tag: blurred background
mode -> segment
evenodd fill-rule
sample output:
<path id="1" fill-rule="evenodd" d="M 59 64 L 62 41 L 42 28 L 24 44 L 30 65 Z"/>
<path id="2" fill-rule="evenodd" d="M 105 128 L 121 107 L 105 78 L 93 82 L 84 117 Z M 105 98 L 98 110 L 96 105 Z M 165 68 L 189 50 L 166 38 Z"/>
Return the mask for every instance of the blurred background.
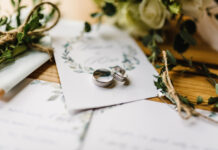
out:
<path id="1" fill-rule="evenodd" d="M 96 11 L 97 9 L 92 0 L 47 0 L 45 1 L 50 1 L 55 3 L 58 4 L 62 12 L 62 17 L 64 18 L 78 20 L 86 20 L 90 22 L 94 22 L 94 20 L 90 17 L 90 13 L 92 13 Z M 13 13 L 13 9 L 11 5 L 10 0 L 1 0 L 0 3 L 0 14 L 1 16 L 4 15 L 12 14 Z M 29 4 L 27 5 L 32 5 L 32 0 L 23 0 L 23 5 Z"/>

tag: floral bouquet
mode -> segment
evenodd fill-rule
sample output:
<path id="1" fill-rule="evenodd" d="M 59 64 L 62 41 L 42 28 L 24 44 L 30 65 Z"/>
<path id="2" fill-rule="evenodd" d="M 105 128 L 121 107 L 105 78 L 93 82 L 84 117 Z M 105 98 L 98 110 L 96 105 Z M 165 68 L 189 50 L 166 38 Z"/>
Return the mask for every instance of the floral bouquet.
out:
<path id="1" fill-rule="evenodd" d="M 94 13 L 91 15 L 94 17 L 98 17 L 100 21 L 104 15 L 109 17 L 106 17 L 116 25 L 124 29 L 133 35 L 138 37 L 142 37 L 143 44 L 151 49 L 154 54 L 150 58 L 154 60 L 158 57 L 160 52 L 158 49 L 157 43 L 161 43 L 166 39 L 164 39 L 166 31 L 172 26 L 172 22 L 175 23 L 179 30 L 177 35 L 175 35 L 173 45 L 174 49 L 181 53 L 185 52 L 188 49 L 189 45 L 195 45 L 196 43 L 192 36 L 196 31 L 196 25 L 203 17 L 206 13 L 208 17 L 214 18 L 218 20 L 218 13 L 213 14 L 213 9 L 217 7 L 218 0 L 214 0 L 214 2 L 212 5 L 212 0 L 94 0 L 98 6 L 102 9 L 102 12 Z"/>
<path id="2" fill-rule="evenodd" d="M 100 9 L 99 12 L 92 13 L 91 16 L 98 19 L 100 24 L 104 16 L 106 16 L 106 21 L 111 22 L 117 26 L 127 31 L 132 35 L 138 38 L 143 44 L 145 46 L 151 50 L 151 54 L 149 57 L 150 61 L 155 65 L 155 67 L 160 69 L 160 75 L 155 77 L 158 79 L 155 82 L 156 88 L 160 90 L 165 97 L 177 106 L 177 109 L 182 118 L 187 119 L 191 116 L 200 116 L 209 120 L 211 119 L 195 111 L 194 106 L 185 95 L 183 96 L 176 92 L 169 76 L 169 70 L 171 70 L 178 65 L 183 65 L 206 77 L 209 82 L 215 87 L 216 94 L 218 94 L 218 84 L 216 80 L 218 76 L 210 71 L 204 64 L 196 64 L 190 59 L 186 58 L 183 54 L 191 45 L 196 45 L 197 43 L 194 37 L 195 32 L 200 30 L 200 34 L 213 48 L 218 49 L 218 40 L 217 36 L 218 32 L 218 12 L 214 11 L 217 8 L 218 0 L 94 0 Z M 178 62 L 170 51 L 161 51 L 158 45 L 169 39 L 172 44 L 173 49 L 177 51 L 183 57 L 183 63 Z M 210 97 L 208 100 L 208 105 L 214 104 L 215 108 L 218 108 L 218 97 Z M 198 104 L 203 103 L 203 98 L 199 95 L 196 99 Z M 89 32 L 91 26 L 86 22 L 86 28 Z M 163 53 L 162 62 L 164 63 L 161 63 L 161 52 Z M 185 117 L 182 112 L 187 112 Z"/>

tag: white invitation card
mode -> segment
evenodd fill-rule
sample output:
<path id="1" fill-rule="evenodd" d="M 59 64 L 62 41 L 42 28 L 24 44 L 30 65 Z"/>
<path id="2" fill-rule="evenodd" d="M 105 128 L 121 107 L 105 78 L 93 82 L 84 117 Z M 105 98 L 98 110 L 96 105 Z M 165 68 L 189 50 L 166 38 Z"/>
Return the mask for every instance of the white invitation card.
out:
<path id="1" fill-rule="evenodd" d="M 111 25 L 107 25 L 93 26 L 92 32 L 84 34 L 84 36 L 80 37 L 81 32 L 83 31 L 84 23 L 80 22 L 66 21 L 62 20 L 51 33 L 53 40 L 53 46 L 55 49 L 54 55 L 57 66 L 64 95 L 66 99 L 67 106 L 69 110 L 87 109 L 112 105 L 153 97 L 157 95 L 157 90 L 153 83 L 154 79 L 153 75 L 157 74 L 157 73 L 135 41 L 126 33 Z M 129 81 L 129 85 L 124 85 L 120 82 L 115 82 L 115 86 L 108 88 L 104 88 L 96 86 L 93 81 L 93 72 L 97 69 L 101 68 L 110 69 L 116 66 L 119 66 L 125 69 Z"/>
<path id="2" fill-rule="evenodd" d="M 86 138 L 85 138 L 83 150 L 218 150 L 218 146 L 217 142 L 218 136 L 218 129 L 217 125 L 211 124 L 211 122 L 207 122 L 198 118 L 193 117 L 191 120 L 184 120 L 179 116 L 177 112 L 165 104 L 151 101 L 144 100 L 136 102 L 114 107 L 96 111 L 93 118 Z M 205 111 L 203 113 L 207 114 L 217 120 L 218 118 L 218 114 Z"/>
<path id="3" fill-rule="evenodd" d="M 37 150 L 41 149 L 44 150 L 77 150 L 83 140 L 90 117 L 92 113 L 91 111 L 86 112 L 82 113 L 72 116 L 66 111 L 65 106 L 63 95 L 59 84 L 47 82 L 36 80 L 25 80 L 6 95 L 0 101 L 0 150 Z"/>

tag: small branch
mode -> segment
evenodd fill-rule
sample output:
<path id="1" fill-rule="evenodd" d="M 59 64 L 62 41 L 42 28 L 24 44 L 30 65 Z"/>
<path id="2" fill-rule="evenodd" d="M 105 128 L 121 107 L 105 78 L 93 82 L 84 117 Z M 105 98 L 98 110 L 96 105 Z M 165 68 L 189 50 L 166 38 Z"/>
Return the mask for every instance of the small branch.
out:
<path id="1" fill-rule="evenodd" d="M 52 25 L 48 27 L 44 26 L 42 28 L 33 30 L 28 32 L 27 35 L 31 36 L 32 35 L 38 35 L 40 36 L 44 34 L 44 32 L 49 30 L 53 28 L 59 22 L 61 15 L 59 8 L 54 4 L 50 2 L 41 2 L 41 3 L 37 5 L 32 9 L 27 18 L 22 25 L 21 25 L 17 28 L 9 31 L 7 32 L 0 32 L 0 45 L 3 45 L 9 42 L 11 42 L 16 41 L 17 37 L 17 34 L 24 31 L 24 28 L 28 23 L 32 16 L 35 11 L 43 5 L 48 5 L 52 6 L 52 8 L 56 10 L 57 14 L 58 14 L 56 19 Z M 41 45 L 40 44 L 30 43 L 29 46 L 38 49 L 40 51 L 48 53 L 51 57 L 52 55 L 52 48 L 48 48 Z"/>
<path id="2" fill-rule="evenodd" d="M 50 27 L 46 27 L 32 31 L 31 30 L 28 34 L 32 35 L 31 34 L 39 33 L 43 32 L 48 31 L 54 27 L 59 22 L 61 15 L 61 13 L 58 7 L 54 4 L 50 2 L 43 2 L 41 3 L 40 3 L 33 8 L 29 14 L 23 25 L 22 24 L 21 29 L 23 29 L 25 25 L 26 24 L 28 23 L 31 17 L 36 10 L 43 5 L 47 4 L 48 5 L 52 6 L 57 12 L 58 15 L 56 20 L 54 22 Z"/>

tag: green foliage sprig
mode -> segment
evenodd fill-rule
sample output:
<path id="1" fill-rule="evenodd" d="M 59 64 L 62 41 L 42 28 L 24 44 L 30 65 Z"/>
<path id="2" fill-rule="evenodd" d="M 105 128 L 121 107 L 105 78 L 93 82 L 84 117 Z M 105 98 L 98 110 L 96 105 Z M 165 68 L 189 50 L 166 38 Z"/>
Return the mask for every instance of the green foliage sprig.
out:
<path id="1" fill-rule="evenodd" d="M 196 116 L 201 117 L 205 119 L 213 122 L 217 124 L 218 124 L 218 121 L 215 120 L 196 111 L 195 109 L 195 105 L 192 103 L 190 101 L 187 97 L 183 96 L 176 92 L 176 91 L 170 78 L 168 65 L 169 66 L 168 61 L 170 64 L 171 59 L 169 55 L 169 50 L 167 54 L 167 52 L 163 51 L 163 61 L 164 65 L 162 69 L 163 70 L 159 76 L 154 76 L 158 79 L 153 83 L 156 85 L 157 89 L 159 89 L 162 94 L 174 104 L 177 106 L 177 110 L 180 116 L 184 119 L 188 119 L 192 116 Z M 212 97 L 208 99 L 208 104 L 215 104 L 215 108 L 217 104 L 218 106 L 218 97 Z M 198 105 L 202 103 L 203 102 L 203 98 L 200 96 L 198 96 L 197 99 L 197 103 Z M 159 96 L 160 98 L 162 97 L 160 96 Z"/>
<path id="2" fill-rule="evenodd" d="M 21 0 L 15 1 L 16 0 L 11 0 L 11 2 L 14 8 L 16 8 L 16 22 L 17 26 L 13 27 L 12 24 L 11 17 L 4 17 L 0 18 L 0 26 L 5 26 L 5 31 L 0 31 L 0 64 L 6 63 L 9 62 L 14 61 L 15 57 L 20 54 L 32 48 L 36 48 L 36 49 L 41 51 L 50 53 L 52 50 L 51 48 L 45 47 L 39 44 L 41 38 L 45 36 L 44 32 L 48 31 L 49 30 L 55 26 L 58 22 L 60 17 L 60 11 L 56 5 L 52 3 L 48 2 L 42 2 L 35 6 L 30 13 L 25 21 L 22 21 L 21 14 L 21 10 L 27 6 L 21 6 Z M 43 14 L 43 6 L 45 5 L 49 5 L 53 8 L 52 13 L 49 13 L 49 15 Z M 53 16 L 55 11 L 59 14 L 57 18 L 51 26 L 47 27 L 45 25 L 48 21 L 52 19 Z"/>

